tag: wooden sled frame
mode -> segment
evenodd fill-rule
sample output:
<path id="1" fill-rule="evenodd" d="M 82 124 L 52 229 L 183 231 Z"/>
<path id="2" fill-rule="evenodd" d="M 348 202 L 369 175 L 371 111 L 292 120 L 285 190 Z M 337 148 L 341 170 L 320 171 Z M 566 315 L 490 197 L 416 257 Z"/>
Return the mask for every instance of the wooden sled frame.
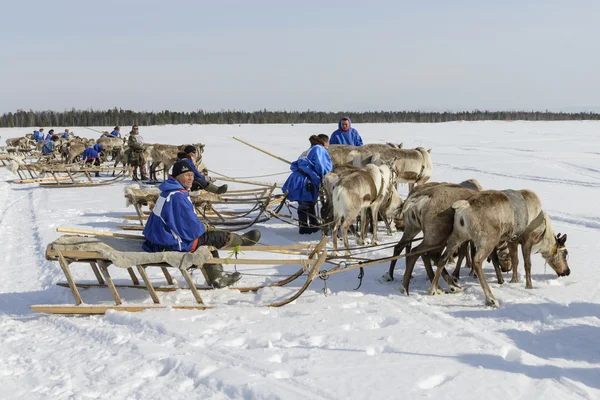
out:
<path id="1" fill-rule="evenodd" d="M 282 194 L 273 195 L 273 191 L 277 188 L 275 184 L 268 188 L 262 187 L 245 190 L 233 190 L 214 198 L 199 198 L 193 200 L 196 211 L 203 221 L 209 225 L 228 231 L 238 231 L 246 229 L 257 223 L 266 222 L 272 214 L 264 212 L 275 207 L 278 211 L 283 206 L 286 196 Z M 140 225 L 120 225 L 118 229 L 129 230 L 143 230 L 151 211 L 147 211 L 143 208 L 149 205 L 149 198 L 145 196 L 139 197 L 131 193 L 126 193 L 125 197 L 134 207 L 136 214 L 123 216 L 124 220 L 137 220 Z M 251 205 L 249 209 L 237 211 L 227 211 L 219 210 L 214 206 L 222 204 L 246 204 Z"/>
<path id="2" fill-rule="evenodd" d="M 131 311 L 139 311 L 158 308 L 195 309 L 204 310 L 214 306 L 205 305 L 199 291 L 206 288 L 198 288 L 187 270 L 178 268 L 195 300 L 197 304 L 189 305 L 162 305 L 156 291 L 169 291 L 181 289 L 173 286 L 173 280 L 168 269 L 175 268 L 167 264 L 152 264 L 135 266 L 144 283 L 143 287 L 132 266 L 127 269 L 132 281 L 132 285 L 116 285 L 111 278 L 108 267 L 113 263 L 97 252 L 85 251 L 56 251 L 48 246 L 46 253 L 46 259 L 58 261 L 68 283 L 59 285 L 70 287 L 76 305 L 32 305 L 30 310 L 55 314 L 103 314 L 108 310 Z M 307 289 L 314 278 L 319 275 L 319 270 L 326 260 L 327 254 L 325 247 L 328 239 L 324 236 L 318 244 L 307 245 L 273 246 L 260 246 L 242 247 L 235 249 L 242 252 L 255 252 L 255 251 L 298 254 L 297 250 L 310 250 L 306 258 L 284 259 L 273 260 L 269 259 L 236 259 L 235 264 L 258 265 L 301 265 L 300 270 L 283 280 L 269 284 L 251 287 L 228 288 L 244 292 L 255 291 L 265 287 L 280 287 L 288 284 L 307 272 L 306 282 L 291 296 L 282 300 L 262 305 L 266 307 L 278 307 L 288 304 L 296 299 Z M 84 304 L 78 289 L 87 287 L 107 287 L 116 305 L 92 305 Z M 154 304 L 124 304 L 118 292 L 120 287 L 133 287 L 146 289 Z M 85 262 L 89 264 L 99 284 L 77 284 L 71 275 L 70 264 L 75 262 Z M 160 267 L 169 286 L 154 286 L 146 272 L 147 267 Z M 230 260 L 222 258 L 212 258 L 209 263 L 217 263 L 226 264 Z"/>
<path id="3" fill-rule="evenodd" d="M 50 174 L 54 181 L 52 182 L 44 182 L 40 183 L 40 187 L 54 188 L 77 187 L 85 187 L 104 186 L 119 182 L 123 180 L 130 175 L 130 169 L 127 167 L 104 166 L 80 167 L 76 169 L 63 165 L 41 167 L 41 173 Z M 101 180 L 95 180 L 91 173 L 104 173 L 117 172 L 116 176 L 109 179 Z M 64 182 L 58 174 L 67 174 L 68 180 Z M 77 178 L 83 177 L 87 180 L 82 181 Z"/>

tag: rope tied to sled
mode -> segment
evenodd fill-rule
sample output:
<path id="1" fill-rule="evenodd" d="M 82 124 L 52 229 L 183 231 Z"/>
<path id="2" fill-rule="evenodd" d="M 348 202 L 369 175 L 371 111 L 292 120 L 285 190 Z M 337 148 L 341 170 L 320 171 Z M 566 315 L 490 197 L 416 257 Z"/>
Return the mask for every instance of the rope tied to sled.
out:
<path id="1" fill-rule="evenodd" d="M 241 249 L 241 245 L 237 245 L 233 247 L 233 248 L 225 259 L 226 261 L 226 265 L 229 265 L 229 260 L 231 260 L 234 256 L 237 261 L 239 253 L 240 254 L 245 254 L 239 249 Z"/>

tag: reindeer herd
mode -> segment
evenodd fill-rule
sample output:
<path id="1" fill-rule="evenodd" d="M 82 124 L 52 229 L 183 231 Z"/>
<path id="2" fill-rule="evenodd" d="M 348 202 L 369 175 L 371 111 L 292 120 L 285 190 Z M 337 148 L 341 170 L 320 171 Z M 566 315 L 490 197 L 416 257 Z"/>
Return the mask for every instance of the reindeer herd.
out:
<path id="1" fill-rule="evenodd" d="M 104 149 L 102 153 L 103 161 L 112 163 L 114 168 L 122 164 L 124 168 L 128 166 L 128 134 L 121 138 L 103 136 L 99 139 L 87 138 L 71 135 L 68 139 L 64 138 L 59 139 L 52 155 L 47 157 L 46 161 L 56 161 L 66 164 L 71 164 L 80 161 L 82 153 L 88 147 L 98 144 Z M 178 158 L 178 153 L 182 151 L 185 145 L 178 146 L 174 145 L 144 143 L 144 158 L 149 166 L 149 179 L 157 181 L 157 171 L 162 170 L 164 179 L 169 170 Z M 44 141 L 37 143 L 32 137 L 32 133 L 25 136 L 7 139 L 5 147 L 15 153 L 27 153 L 34 150 L 41 151 Z M 209 173 L 202 161 L 202 155 L 204 151 L 204 144 L 192 144 L 196 149 L 196 160 L 193 160 L 201 173 Z"/>
<path id="2" fill-rule="evenodd" d="M 518 248 L 520 244 L 525 267 L 526 288 L 531 290 L 531 253 L 539 253 L 559 277 L 569 275 L 568 254 L 565 244 L 568 235 L 555 234 L 548 216 L 543 210 L 540 199 L 531 190 L 484 190 L 474 178 L 459 184 L 428 182 L 432 174 L 431 151 L 423 148 L 403 149 L 401 145 L 389 144 L 368 144 L 361 147 L 342 145 L 330 145 L 328 149 L 334 168 L 323 180 L 323 213 L 325 231 L 331 225 L 333 229 L 332 237 L 336 237 L 339 228 L 347 254 L 350 255 L 348 231 L 360 215 L 360 227 L 356 241 L 359 246 L 368 243 L 367 230 L 369 220 L 373 226 L 371 243 L 377 244 L 377 222 L 382 219 L 391 234 L 391 223 L 404 233 L 394 250 L 388 273 L 383 278 L 392 281 L 397 258 L 403 251 L 407 252 L 403 283 L 404 292 L 408 294 L 409 286 L 416 260 L 422 258 L 431 286 L 428 293 L 434 295 L 443 293 L 438 282 L 442 275 L 451 294 L 464 290 L 458 285 L 461 264 L 465 259 L 479 280 L 484 292 L 486 305 L 495 307 L 499 305 L 488 286 L 482 268 L 485 261 L 491 261 L 494 266 L 499 285 L 505 282 L 501 273 L 512 271 L 511 283 L 518 283 Z M 409 194 L 404 202 L 397 192 L 397 183 L 409 183 Z M 451 275 L 445 268 L 453 258 L 457 258 L 456 267 Z M 423 240 L 413 249 L 411 245 L 420 232 Z M 333 240 L 334 251 L 338 251 L 338 238 Z"/>

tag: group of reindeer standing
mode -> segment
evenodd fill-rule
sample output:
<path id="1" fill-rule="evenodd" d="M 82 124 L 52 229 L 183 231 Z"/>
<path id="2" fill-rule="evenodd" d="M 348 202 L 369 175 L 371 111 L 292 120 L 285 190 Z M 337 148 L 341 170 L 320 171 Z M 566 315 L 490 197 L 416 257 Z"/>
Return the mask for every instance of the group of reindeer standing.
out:
<path id="1" fill-rule="evenodd" d="M 333 248 L 337 251 L 337 232 L 340 227 L 345 248 L 349 249 L 348 230 L 360 213 L 361 228 L 356 241 L 360 245 L 367 242 L 367 221 L 370 216 L 373 226 L 373 242 L 377 243 L 377 221 L 383 218 L 390 234 L 390 221 L 404 233 L 393 251 L 396 257 L 404 250 L 408 251 L 403 282 L 404 291 L 408 294 L 409 284 L 416 261 L 422 257 L 431 285 L 429 293 L 433 295 L 443 293 L 438 284 L 440 276 L 444 277 L 452 294 L 463 290 L 458 284 L 460 265 L 465 258 L 479 280 L 484 292 L 486 304 L 495 307 L 499 306 L 486 281 L 482 268 L 484 260 L 491 260 L 494 265 L 499 283 L 503 283 L 502 272 L 512 271 L 512 283 L 518 282 L 518 246 L 520 245 L 525 266 L 526 288 L 531 290 L 531 254 L 539 252 L 559 277 L 569 275 L 568 254 L 565 244 L 568 235 L 554 234 L 549 217 L 543 210 L 539 197 L 531 190 L 484 190 L 476 180 L 471 179 L 460 184 L 428 182 L 432 174 L 431 151 L 423 148 L 403 149 L 401 144 L 368 144 L 363 146 L 331 145 L 327 148 L 333 163 L 333 170 L 323 178 L 324 202 L 324 215 L 331 218 L 325 226 L 333 225 Z M 396 190 L 397 183 L 408 183 L 410 191 L 404 202 Z M 453 257 L 458 257 L 457 266 L 451 276 L 445 267 Z M 411 243 L 421 231 L 424 237 L 419 245 L 411 249 Z M 392 280 L 396 259 L 393 259 L 385 279 Z M 437 265 L 437 272 L 433 272 L 433 264 Z"/>

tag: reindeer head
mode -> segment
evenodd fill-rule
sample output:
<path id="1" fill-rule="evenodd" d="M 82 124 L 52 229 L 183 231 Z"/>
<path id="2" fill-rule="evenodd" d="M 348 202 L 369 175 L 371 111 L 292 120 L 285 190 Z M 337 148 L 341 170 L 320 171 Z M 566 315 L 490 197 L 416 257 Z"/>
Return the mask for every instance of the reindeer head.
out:
<path id="1" fill-rule="evenodd" d="M 568 252 L 565 246 L 565 243 L 567 239 L 567 234 L 562 235 L 558 233 L 555 238 L 555 242 L 549 255 L 546 260 L 551 267 L 557 274 L 559 276 L 566 276 L 570 275 L 570 269 L 567 262 L 568 258 Z"/>

